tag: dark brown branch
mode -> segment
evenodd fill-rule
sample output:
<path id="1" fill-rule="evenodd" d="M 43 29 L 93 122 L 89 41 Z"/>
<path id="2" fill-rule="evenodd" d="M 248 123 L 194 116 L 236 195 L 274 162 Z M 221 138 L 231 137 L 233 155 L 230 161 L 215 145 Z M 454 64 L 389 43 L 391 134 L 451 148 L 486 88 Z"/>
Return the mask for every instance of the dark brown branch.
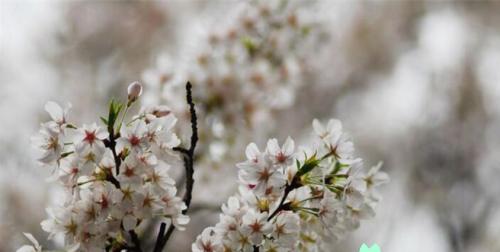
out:
<path id="1" fill-rule="evenodd" d="M 160 228 L 157 237 L 154 249 L 153 251 L 161 251 L 162 249 L 161 245 L 162 246 L 161 242 L 165 233 L 166 225 L 166 223 L 162 222 L 160 226 Z"/>
<path id="2" fill-rule="evenodd" d="M 178 146 L 174 150 L 179 152 L 183 154 L 183 159 L 185 168 L 186 176 L 186 187 L 184 196 L 183 200 L 186 205 L 186 209 L 181 212 L 185 215 L 188 211 L 191 203 L 192 197 L 192 193 L 194 182 L 193 173 L 194 175 L 194 153 L 198 139 L 198 134 L 197 117 L 192 95 L 192 86 L 190 82 L 187 82 L 186 87 L 186 99 L 188 104 L 191 117 L 190 119 L 192 132 L 189 150 Z M 154 252 L 161 252 L 175 229 L 175 226 L 171 223 L 165 235 L 160 235 L 165 231 L 160 228 L 160 231 L 155 245 Z"/>
<path id="3" fill-rule="evenodd" d="M 134 245 L 133 250 L 133 251 L 138 252 L 142 252 L 140 239 L 139 239 L 137 234 L 132 230 L 130 230 L 129 233 L 131 237 L 131 239 Z"/>
<path id="4" fill-rule="evenodd" d="M 294 189 L 300 187 L 299 181 L 297 176 L 293 179 L 291 184 L 286 186 L 285 189 L 284 193 L 277 208 L 275 209 L 273 213 L 270 214 L 267 220 L 268 221 L 269 221 L 282 211 L 285 210 L 290 210 L 290 204 L 288 203 L 286 204 L 284 203 L 290 192 Z M 253 247 L 253 252 L 259 252 L 259 247 L 255 245 Z"/>

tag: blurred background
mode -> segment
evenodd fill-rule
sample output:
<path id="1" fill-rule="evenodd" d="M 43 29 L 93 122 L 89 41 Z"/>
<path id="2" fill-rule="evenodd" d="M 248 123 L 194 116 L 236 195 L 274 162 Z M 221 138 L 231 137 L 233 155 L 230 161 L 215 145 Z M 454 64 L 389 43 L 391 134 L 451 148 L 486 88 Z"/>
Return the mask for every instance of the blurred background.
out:
<path id="1" fill-rule="evenodd" d="M 39 224 L 46 217 L 45 208 L 56 201 L 61 188 L 44 180 L 52 171 L 39 167 L 30 147 L 30 137 L 47 117 L 42 106 L 49 100 L 74 104 L 70 119 L 77 123 L 98 121 L 97 115 L 104 114 L 109 97 L 124 98 L 127 85 L 136 79 L 146 83 L 143 104 L 165 103 L 178 114 L 181 136 L 189 135 L 183 97 L 185 80 L 192 80 L 201 122 L 201 140 L 197 155 L 195 195 L 190 224 L 186 232 L 176 232 L 169 245 L 177 251 L 189 251 L 190 245 L 203 228 L 217 222 L 220 204 L 236 191 L 236 163 L 244 158 L 244 148 L 251 140 L 263 145 L 268 137 L 274 136 L 282 140 L 289 135 L 304 143 L 310 135 L 312 119 L 340 118 L 353 138 L 359 155 L 371 166 L 381 160 L 392 181 L 382 189 L 383 200 L 378 206 L 376 218 L 362 223 L 361 228 L 331 247 L 331 251 L 357 251 L 361 243 L 378 243 L 384 252 L 469 252 L 500 251 L 500 154 L 500 24 L 500 1 L 455 2 L 383 1 L 293 1 L 287 2 L 197 1 L 25 1 L 1 0 L 0 12 L 0 252 L 13 251 L 26 241 L 21 232 L 31 232 L 47 248 L 57 248 L 57 242 L 48 241 Z"/>

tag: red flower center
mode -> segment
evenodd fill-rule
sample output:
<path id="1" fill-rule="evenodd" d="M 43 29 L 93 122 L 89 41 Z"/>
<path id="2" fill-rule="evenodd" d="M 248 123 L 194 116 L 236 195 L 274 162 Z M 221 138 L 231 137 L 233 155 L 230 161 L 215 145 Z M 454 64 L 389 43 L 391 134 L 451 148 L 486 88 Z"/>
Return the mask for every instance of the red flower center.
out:
<path id="1" fill-rule="evenodd" d="M 129 140 L 129 141 L 132 146 L 136 146 L 140 143 L 140 139 L 137 136 L 133 135 L 132 135 Z"/>
<path id="2" fill-rule="evenodd" d="M 75 175 L 79 172 L 79 168 L 78 167 L 74 167 L 72 168 L 71 169 L 71 174 Z"/>
<path id="3" fill-rule="evenodd" d="M 261 231 L 261 227 L 260 222 L 259 224 L 256 220 L 255 222 L 250 225 L 249 225 L 252 230 L 253 233 L 257 233 Z"/>
<path id="4" fill-rule="evenodd" d="M 88 142 L 89 144 L 93 144 L 93 142 L 94 142 L 96 138 L 95 131 L 85 131 L 85 136 L 84 141 Z"/>
<path id="5" fill-rule="evenodd" d="M 127 166 L 125 170 L 124 175 L 128 177 L 131 177 L 135 175 L 134 170 L 133 168 Z"/>
<path id="6" fill-rule="evenodd" d="M 285 162 L 287 158 L 284 154 L 285 153 L 279 152 L 277 156 L 276 157 L 276 158 L 279 163 L 283 163 Z"/>
<path id="7" fill-rule="evenodd" d="M 101 199 L 100 204 L 102 209 L 107 209 L 109 204 L 109 202 L 106 196 L 103 194 L 102 196 L 101 194 Z"/>

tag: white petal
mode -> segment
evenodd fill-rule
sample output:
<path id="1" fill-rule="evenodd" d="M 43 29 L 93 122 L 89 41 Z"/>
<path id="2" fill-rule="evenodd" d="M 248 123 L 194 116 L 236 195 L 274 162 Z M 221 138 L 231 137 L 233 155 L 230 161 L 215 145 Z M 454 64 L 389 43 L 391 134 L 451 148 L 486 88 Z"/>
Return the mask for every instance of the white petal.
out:
<path id="1" fill-rule="evenodd" d="M 336 119 L 330 119 L 328 122 L 326 129 L 326 131 L 331 132 L 329 133 L 333 132 L 342 131 L 342 125 L 340 120 Z"/>
<path id="2" fill-rule="evenodd" d="M 96 133 L 96 138 L 102 140 L 106 139 L 109 135 L 109 134 L 106 129 L 99 128 Z"/>
<path id="3" fill-rule="evenodd" d="M 260 153 L 260 152 L 256 144 L 254 143 L 250 143 L 247 147 L 245 152 L 246 154 L 247 159 L 252 160 L 256 159 L 256 158 Z"/>
<path id="4" fill-rule="evenodd" d="M 38 242 L 34 237 L 32 234 L 28 233 L 23 233 L 26 238 L 29 239 L 36 248 L 39 248 L 40 246 Z"/>
<path id="5" fill-rule="evenodd" d="M 319 121 L 320 120 L 314 119 L 312 124 L 313 126 L 313 130 L 314 128 L 315 133 L 321 137 L 325 135 L 326 131 L 324 127 Z"/>
<path id="6" fill-rule="evenodd" d="M 136 227 L 137 221 L 137 220 L 134 216 L 130 215 L 125 215 L 123 219 L 123 225 L 125 230 L 128 231 L 132 230 Z"/>
<path id="7" fill-rule="evenodd" d="M 289 155 L 293 154 L 294 148 L 294 142 L 292 138 L 288 136 L 284 144 L 283 145 L 283 151 L 286 156 L 291 156 Z"/>
<path id="8" fill-rule="evenodd" d="M 37 252 L 33 246 L 25 245 L 20 248 L 15 251 L 17 252 Z"/>
<path id="9" fill-rule="evenodd" d="M 273 138 L 274 139 L 269 139 L 267 143 L 267 149 L 268 153 L 272 155 L 276 155 L 281 152 L 281 149 L 278 143 L 277 139 Z"/>
<path id="10" fill-rule="evenodd" d="M 78 251 L 79 247 L 80 247 L 80 243 L 76 243 L 78 244 L 75 244 L 71 246 L 66 249 L 67 252 L 74 252 Z"/>
<path id="11" fill-rule="evenodd" d="M 56 103 L 52 101 L 50 101 L 45 104 L 45 109 L 49 114 L 54 121 L 58 122 L 62 122 L 63 118 L 63 109 Z"/>

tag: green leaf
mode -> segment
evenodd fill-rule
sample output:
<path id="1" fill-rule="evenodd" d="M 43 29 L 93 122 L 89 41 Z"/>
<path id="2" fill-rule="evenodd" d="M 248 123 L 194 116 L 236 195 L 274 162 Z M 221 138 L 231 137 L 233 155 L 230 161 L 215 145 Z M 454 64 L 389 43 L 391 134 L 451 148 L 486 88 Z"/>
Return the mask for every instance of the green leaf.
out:
<path id="1" fill-rule="evenodd" d="M 108 125 L 108 122 L 106 118 L 105 120 L 105 118 L 101 116 L 100 118 L 102 122 L 106 125 Z"/>
<path id="2" fill-rule="evenodd" d="M 106 120 L 106 124 L 108 127 L 108 131 L 110 131 L 111 132 L 114 127 L 115 124 L 120 113 L 123 108 L 123 104 L 116 102 L 112 99 L 110 103 L 109 108 L 108 119 Z"/>
<path id="3" fill-rule="evenodd" d="M 316 157 L 316 152 L 315 154 L 306 160 L 305 160 L 304 164 L 299 170 L 297 174 L 300 176 L 306 174 L 311 171 L 318 166 L 321 160 L 318 160 Z"/>

